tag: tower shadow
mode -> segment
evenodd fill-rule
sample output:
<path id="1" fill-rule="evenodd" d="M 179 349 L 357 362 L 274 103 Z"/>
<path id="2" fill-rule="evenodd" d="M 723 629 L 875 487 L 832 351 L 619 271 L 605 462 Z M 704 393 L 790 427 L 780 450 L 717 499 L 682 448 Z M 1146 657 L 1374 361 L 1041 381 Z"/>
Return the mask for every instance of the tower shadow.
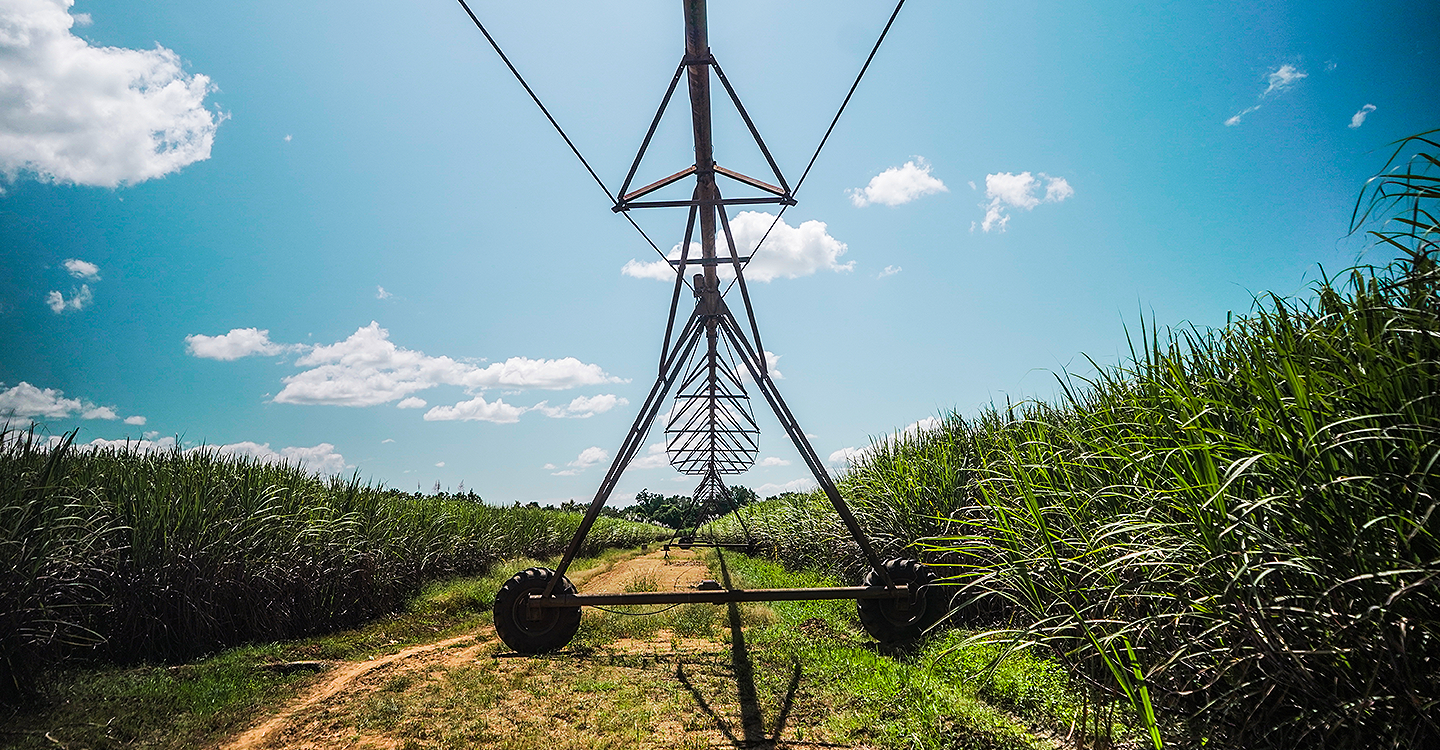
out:
<path id="1" fill-rule="evenodd" d="M 731 665 L 737 688 L 740 715 L 739 727 L 735 726 L 712 707 L 694 682 L 686 674 L 683 663 L 677 664 L 676 678 L 689 692 L 699 707 L 714 723 L 727 740 L 738 750 L 774 750 L 783 745 L 833 746 L 826 743 L 800 742 L 788 742 L 780 739 L 791 715 L 802 674 L 800 664 L 796 662 L 774 723 L 772 732 L 766 734 L 764 718 L 756 684 L 754 666 L 744 635 L 739 605 L 732 602 L 727 605 L 728 624 L 731 632 Z M 724 587 L 730 590 L 733 586 L 723 553 L 716 549 Z"/>

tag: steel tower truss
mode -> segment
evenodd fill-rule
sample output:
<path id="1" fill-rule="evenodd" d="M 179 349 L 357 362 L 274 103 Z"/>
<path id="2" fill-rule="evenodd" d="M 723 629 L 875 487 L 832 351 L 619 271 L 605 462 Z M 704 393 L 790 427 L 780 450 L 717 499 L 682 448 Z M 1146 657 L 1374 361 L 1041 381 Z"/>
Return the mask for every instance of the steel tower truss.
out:
<path id="1" fill-rule="evenodd" d="M 671 304 L 656 380 L 599 487 L 582 522 L 542 595 L 531 602 L 531 607 L 566 606 L 588 603 L 586 596 L 551 597 L 623 473 L 641 447 L 672 388 L 678 383 L 676 402 L 665 429 L 670 464 L 683 473 L 704 477 L 695 496 L 700 503 L 725 490 L 720 475 L 741 473 L 752 466 L 758 452 L 758 430 L 744 385 L 745 376 L 760 391 L 888 594 L 873 591 L 844 598 L 881 598 L 907 595 L 892 584 L 883 564 L 770 376 L 743 269 L 751 257 L 739 254 L 729 222 L 729 206 L 794 205 L 791 189 L 749 115 L 709 48 L 705 0 L 684 0 L 685 51 L 619 193 L 614 212 L 659 208 L 683 208 L 689 213 L 679 258 L 669 260 L 675 273 Z M 687 80 L 695 155 L 695 163 L 663 179 L 631 191 L 630 187 L 682 76 Z M 712 75 L 723 87 L 773 173 L 774 184 L 717 165 L 713 151 L 711 105 Z M 690 200 L 641 200 L 661 189 L 693 178 Z M 743 306 L 744 325 L 727 305 L 720 268 L 728 269 Z M 717 177 L 752 192 L 746 196 L 724 197 Z M 693 291 L 694 308 L 682 322 L 680 300 L 686 285 Z M 691 247 L 698 229 L 700 257 L 693 257 Z"/>

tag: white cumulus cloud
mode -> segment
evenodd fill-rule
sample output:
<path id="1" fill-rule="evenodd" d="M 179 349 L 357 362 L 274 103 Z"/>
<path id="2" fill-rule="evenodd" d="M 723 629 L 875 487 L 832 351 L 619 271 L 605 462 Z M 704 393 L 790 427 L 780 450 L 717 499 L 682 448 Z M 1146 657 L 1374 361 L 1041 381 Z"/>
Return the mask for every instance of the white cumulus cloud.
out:
<path id="1" fill-rule="evenodd" d="M 770 456 L 762 459 L 756 464 L 761 467 L 780 466 L 787 466 L 791 464 L 789 460 L 774 456 Z"/>
<path id="2" fill-rule="evenodd" d="M 67 310 L 81 310 L 88 306 L 94 300 L 93 293 L 88 284 L 83 284 L 77 289 L 72 289 L 71 295 L 68 299 L 59 291 L 50 291 L 46 297 L 46 303 L 54 313 L 59 314 Z"/>
<path id="3" fill-rule="evenodd" d="M 877 274 L 877 278 L 883 278 L 897 274 L 903 270 L 901 266 L 893 265 L 887 265 L 882 271 Z"/>
<path id="4" fill-rule="evenodd" d="M 595 465 L 608 460 L 611 456 L 606 450 L 597 446 L 592 446 L 580 452 L 576 459 L 567 463 L 567 469 L 552 473 L 557 476 L 571 476 L 579 473 Z"/>
<path id="5" fill-rule="evenodd" d="M 127 417 L 123 420 L 125 424 L 135 426 L 144 426 L 147 422 L 147 418 L 139 415 L 135 415 L 133 416 Z"/>
<path id="6" fill-rule="evenodd" d="M 350 467 L 331 443 L 322 443 L 309 447 L 286 447 L 277 451 L 271 448 L 269 443 L 259 444 L 248 440 L 231 444 L 216 446 L 206 446 L 190 450 L 210 450 L 218 453 L 248 457 L 261 462 L 275 464 L 286 463 L 293 466 L 300 466 L 311 472 L 330 475 L 338 474 Z"/>
<path id="7" fill-rule="evenodd" d="M 202 445 L 184 449 L 184 453 L 202 453 L 206 452 L 245 457 L 269 464 L 287 463 L 292 466 L 298 466 L 315 473 L 334 475 L 352 467 L 331 443 L 322 443 L 308 447 L 286 447 L 278 450 L 272 449 L 269 443 L 256 443 L 251 440 L 221 445 Z M 175 437 L 159 437 L 157 432 L 145 432 L 145 439 L 137 440 L 127 438 L 113 439 L 96 438 L 86 443 L 78 443 L 74 446 L 77 451 L 117 450 L 141 453 L 169 452 L 179 448 Z M 47 442 L 53 446 L 61 440 L 60 436 L 51 436 Z"/>
<path id="8" fill-rule="evenodd" d="M 444 356 L 433 356 L 396 346 L 389 338 L 389 332 L 373 321 L 344 340 L 333 344 L 313 347 L 295 362 L 307 370 L 283 379 L 285 386 L 274 400 L 281 403 L 369 406 L 405 398 L 416 392 L 443 384 L 478 390 L 497 387 L 554 390 L 624 381 L 606 374 L 598 365 L 583 363 L 576 358 L 538 359 L 515 357 L 483 367 Z M 455 419 L 459 416 L 430 416 L 451 414 L 463 404 L 452 407 L 437 407 L 425 416 L 429 419 Z M 489 422 L 500 413 L 481 409 L 479 403 L 466 402 Z"/>
<path id="9" fill-rule="evenodd" d="M 937 428 L 942 423 L 939 417 L 928 417 L 912 423 L 890 435 L 881 438 L 864 447 L 849 447 L 838 450 L 829 455 L 828 462 L 835 465 L 849 465 L 859 463 L 873 455 L 878 449 L 891 442 L 896 440 L 913 438 Z"/>
<path id="10" fill-rule="evenodd" d="M 1281 66 L 1267 75 L 1267 87 L 1261 94 L 1262 98 L 1271 94 L 1283 91 L 1293 86 L 1299 81 L 1305 78 L 1309 75 L 1289 63 Z"/>
<path id="11" fill-rule="evenodd" d="M 482 421 L 498 423 L 514 423 L 528 409 L 507 404 L 501 399 L 488 403 L 482 395 L 475 398 L 449 406 L 437 406 L 432 408 L 423 415 L 424 421 Z"/>
<path id="12" fill-rule="evenodd" d="M 753 261 L 744 270 L 746 280 L 768 282 L 780 277 L 797 278 L 825 270 L 840 272 L 853 270 L 854 262 L 842 263 L 837 259 L 847 251 L 846 244 L 829 235 L 825 223 L 815 220 L 805 221 L 795 228 L 783 221 L 776 224 L 759 251 L 754 250 L 776 219 L 775 214 L 743 210 L 729 221 L 739 256 L 754 255 Z M 665 261 L 643 262 L 632 259 L 621 268 L 623 274 L 637 278 L 645 278 L 674 282 L 675 268 Z M 729 251 L 722 231 L 717 233 L 717 254 L 728 258 Z M 733 278 L 733 269 L 722 264 L 718 269 L 721 278 Z M 700 242 L 692 242 L 690 258 L 699 258 L 701 254 Z M 680 259 L 681 249 L 678 243 L 668 254 L 667 258 Z"/>
<path id="13" fill-rule="evenodd" d="M 895 206 L 910 202 L 926 195 L 949 191 L 943 182 L 931 174 L 931 165 L 923 158 L 917 157 L 901 166 L 889 168 L 872 178 L 866 187 L 852 189 L 847 192 L 855 206 L 862 208 L 872 204 Z"/>
<path id="14" fill-rule="evenodd" d="M 664 442 L 658 442 L 650 445 L 644 455 L 632 459 L 628 468 L 635 469 L 645 469 L 665 467 L 670 463 Z"/>
<path id="15" fill-rule="evenodd" d="M 552 407 L 543 401 L 531 408 L 551 418 L 586 418 L 609 411 L 617 406 L 623 406 L 629 403 L 627 399 L 611 394 L 604 394 L 591 397 L 581 396 L 574 399 L 564 406 Z"/>
<path id="16" fill-rule="evenodd" d="M 782 483 L 765 483 L 754 489 L 759 497 L 767 497 L 788 492 L 808 492 L 816 488 L 816 484 L 811 478 L 801 478 Z"/>
<path id="17" fill-rule="evenodd" d="M 134 452 L 143 454 L 173 451 L 177 446 L 175 437 L 166 437 L 157 439 L 153 436 L 140 440 L 134 440 L 125 438 L 112 440 L 96 438 L 87 443 L 75 445 L 77 451 L 89 451 L 109 449 Z"/>
<path id="18" fill-rule="evenodd" d="M 1370 113 L 1376 110 L 1376 106 L 1372 104 L 1366 104 L 1352 116 L 1349 126 L 1350 129 L 1357 129 L 1363 125 Z"/>
<path id="19" fill-rule="evenodd" d="M 70 30 L 85 17 L 69 14 L 74 0 L 6 0 L 0 4 L 0 172 L 12 179 L 20 173 L 31 173 L 43 181 L 109 187 L 156 178 L 208 158 L 221 116 L 206 109 L 204 99 L 214 88 L 206 75 L 185 73 L 178 54 L 162 46 L 144 50 L 92 46 Z"/>
<path id="20" fill-rule="evenodd" d="M 0 391 L 0 418 L 33 417 L 63 418 L 84 408 L 80 400 L 64 398 L 64 392 L 56 389 L 41 389 L 23 381 L 6 391 Z"/>
<path id="21" fill-rule="evenodd" d="M 282 353 L 287 348 L 269 340 L 269 331 L 253 328 L 235 328 L 225 334 L 214 336 L 199 334 L 188 335 L 185 339 L 188 353 L 196 357 L 226 361 L 230 361 L 255 354 L 272 355 Z"/>
<path id="22" fill-rule="evenodd" d="M 8 389 L 0 390 L 0 420 L 15 418 L 49 418 L 58 419 L 78 416 L 83 419 L 117 420 L 120 416 L 114 407 L 97 405 L 81 399 L 66 398 L 62 390 L 37 387 L 23 381 Z"/>
<path id="23" fill-rule="evenodd" d="M 766 349 L 764 353 L 766 365 L 766 371 L 772 380 L 780 380 L 784 379 L 784 374 L 777 369 L 779 359 L 784 355 L 778 355 Z M 753 382 L 750 376 L 749 368 L 742 363 L 736 363 L 736 377 L 744 383 Z M 666 417 L 668 420 L 668 413 Z"/>
<path id="24" fill-rule="evenodd" d="M 253 328 L 234 329 L 220 336 L 196 334 L 185 337 L 190 355 L 227 361 L 254 354 L 276 355 L 288 352 L 300 352 L 294 363 L 302 371 L 281 379 L 284 385 L 273 401 L 280 403 L 364 407 L 393 402 L 401 409 L 423 409 L 430 404 L 415 393 L 443 385 L 462 387 L 472 398 L 449 405 L 434 406 L 422 415 L 425 421 L 482 421 L 513 424 L 526 412 L 537 411 L 553 418 L 587 418 L 629 403 L 626 399 L 613 394 L 577 397 L 565 404 L 553 406 L 546 400 L 532 406 L 521 406 L 486 398 L 479 393 L 494 388 L 555 390 L 627 382 L 604 372 L 598 365 L 585 363 L 573 357 L 542 359 L 516 357 L 486 365 L 406 349 L 389 340 L 389 332 L 374 321 L 339 342 L 319 345 L 283 344 L 270 340 L 268 330 Z"/>
<path id="25" fill-rule="evenodd" d="M 63 265 L 69 274 L 74 278 L 89 281 L 100 281 L 99 268 L 96 264 L 79 259 L 72 259 L 64 260 Z"/>
<path id="26" fill-rule="evenodd" d="M 986 233 L 994 230 L 1005 231 L 1011 218 L 1007 209 L 1032 210 L 1042 203 L 1059 203 L 1073 196 L 1075 191 L 1064 178 L 1051 177 L 1043 173 L 1033 175 L 1027 171 L 1019 174 L 1007 173 L 990 174 L 986 176 L 986 203 L 979 204 L 987 211 L 980 226 Z"/>

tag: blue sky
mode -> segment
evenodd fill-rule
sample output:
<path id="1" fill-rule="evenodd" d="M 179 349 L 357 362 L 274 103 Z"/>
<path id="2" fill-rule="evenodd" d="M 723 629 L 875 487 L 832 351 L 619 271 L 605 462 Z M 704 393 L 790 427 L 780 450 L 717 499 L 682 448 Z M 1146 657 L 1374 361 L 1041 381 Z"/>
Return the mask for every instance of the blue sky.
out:
<path id="1" fill-rule="evenodd" d="M 247 2 L 0 0 L 0 414 L 55 434 L 78 427 L 80 441 L 169 438 L 349 473 L 402 488 L 466 485 L 493 502 L 589 498 L 653 379 L 670 287 L 646 275 L 655 253 L 618 216 L 454 2 Z M 1259 292 L 1302 293 L 1319 274 L 1369 259 L 1364 239 L 1344 236 L 1356 195 L 1396 139 L 1440 124 L 1440 14 L 1433 2 L 1186 3 L 1145 6 L 909 1 L 777 236 L 752 267 L 757 315 L 792 409 L 837 469 L 848 450 L 951 408 L 968 415 L 990 401 L 1052 395 L 1053 371 L 1115 361 L 1142 313 L 1164 325 L 1219 325 Z M 475 3 L 473 7 L 610 187 L 618 187 L 682 51 L 679 1 Z M 711 3 L 710 45 L 792 183 L 800 173 L 893 6 L 880 2 L 725 2 Z M 769 492 L 808 483 L 804 468 L 773 419 L 761 413 L 761 467 L 731 480 Z M 658 178 L 692 162 L 681 96 L 637 180 Z M 736 117 L 717 105 L 717 161 L 754 175 L 765 174 Z M 620 502 L 641 488 L 686 493 L 693 487 L 648 448 L 618 489 Z M 660 211 L 636 215 L 664 250 L 681 241 L 683 215 Z M 766 219 L 735 219 L 742 234 Z"/>

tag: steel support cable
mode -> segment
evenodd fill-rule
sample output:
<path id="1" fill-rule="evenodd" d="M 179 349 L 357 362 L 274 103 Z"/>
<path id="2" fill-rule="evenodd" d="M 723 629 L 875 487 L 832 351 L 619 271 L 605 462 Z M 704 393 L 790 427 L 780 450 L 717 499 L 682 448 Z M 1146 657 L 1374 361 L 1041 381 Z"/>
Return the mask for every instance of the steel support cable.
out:
<path id="1" fill-rule="evenodd" d="M 465 0 L 457 0 L 477 28 L 484 36 L 500 58 L 584 167 L 614 206 L 617 202 L 615 197 L 581 153 L 573 142 L 539 98 L 470 7 Z M 668 262 L 668 257 L 638 224 L 626 213 L 626 219 L 655 251 Z"/>
<path id="2" fill-rule="evenodd" d="M 808 176 L 851 99 L 881 46 L 904 4 L 905 0 L 899 0 L 861 69 L 812 156 L 790 195 L 793 200 Z M 749 258 L 742 264 L 742 269 L 750 264 L 792 203 L 782 205 L 772 223 L 750 254 Z M 737 280 L 732 280 L 726 288 L 727 293 L 735 284 Z"/>

